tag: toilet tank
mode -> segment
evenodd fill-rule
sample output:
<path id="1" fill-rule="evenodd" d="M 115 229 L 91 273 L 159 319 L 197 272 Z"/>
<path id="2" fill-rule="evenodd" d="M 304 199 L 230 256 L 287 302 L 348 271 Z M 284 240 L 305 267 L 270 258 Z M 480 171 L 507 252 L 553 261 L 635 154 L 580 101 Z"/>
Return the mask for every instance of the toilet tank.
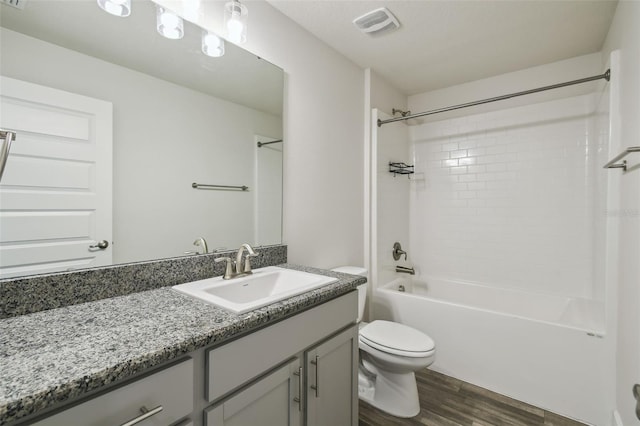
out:
<path id="1" fill-rule="evenodd" d="M 366 300 L 367 290 L 367 283 L 357 286 L 358 294 L 358 313 L 357 322 L 360 323 L 363 317 Z M 366 277 L 368 270 L 362 267 L 350 266 L 343 266 L 336 268 L 332 269 L 332 271 L 349 274 L 362 276 Z"/>

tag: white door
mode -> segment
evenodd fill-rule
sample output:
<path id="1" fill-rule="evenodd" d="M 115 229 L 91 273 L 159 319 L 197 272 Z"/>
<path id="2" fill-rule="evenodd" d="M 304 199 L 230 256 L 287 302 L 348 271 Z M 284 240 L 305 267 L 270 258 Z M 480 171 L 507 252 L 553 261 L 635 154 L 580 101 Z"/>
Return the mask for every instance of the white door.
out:
<path id="1" fill-rule="evenodd" d="M 5 77 L 0 77 L 0 128 L 17 132 L 0 185 L 0 278 L 36 273 L 44 273 L 112 264 L 112 104 L 107 102 Z M 107 248 L 90 247 L 103 240 L 109 243 Z"/>

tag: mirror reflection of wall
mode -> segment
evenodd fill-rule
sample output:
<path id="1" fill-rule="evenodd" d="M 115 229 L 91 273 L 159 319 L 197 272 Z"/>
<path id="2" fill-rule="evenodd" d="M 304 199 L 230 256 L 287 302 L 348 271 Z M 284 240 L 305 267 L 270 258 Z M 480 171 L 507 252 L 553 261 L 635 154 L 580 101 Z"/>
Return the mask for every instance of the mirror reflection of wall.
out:
<path id="1" fill-rule="evenodd" d="M 209 58 L 200 51 L 200 28 L 185 22 L 185 38 L 179 41 L 163 39 L 155 30 L 155 6 L 149 1 L 135 1 L 130 18 L 116 18 L 101 11 L 94 1 L 48 1 L 30 0 L 23 11 L 3 7 L 0 34 L 0 75 L 111 103 L 113 112 L 112 143 L 113 156 L 111 201 L 113 236 L 107 237 L 89 229 L 84 234 L 37 241 L 31 235 L 23 241 L 13 224 L 26 222 L 11 222 L 14 229 L 8 233 L 5 219 L 19 215 L 21 211 L 11 210 L 9 193 L 47 190 L 23 184 L 17 171 L 22 163 L 41 161 L 37 153 L 20 152 L 20 132 L 41 138 L 40 143 L 64 143 L 59 138 L 43 138 L 22 122 L 8 161 L 5 176 L 0 184 L 0 251 L 0 277 L 95 266 L 90 259 L 94 250 L 83 249 L 100 240 L 109 238 L 113 264 L 178 256 L 188 251 L 203 250 L 191 244 L 199 237 L 205 237 L 210 250 L 220 247 L 234 248 L 245 242 L 260 245 L 281 243 L 282 194 L 282 144 L 270 145 L 269 154 L 280 154 L 280 160 L 262 161 L 256 143 L 257 136 L 269 140 L 282 139 L 282 107 L 283 75 L 280 69 L 228 43 L 223 58 Z M 39 259 L 38 265 L 14 267 L 6 264 L 2 259 L 16 259 L 16 246 L 57 244 L 61 248 L 71 241 L 82 244 L 82 253 L 64 261 Z M 207 184 L 249 186 L 249 191 L 192 189 L 192 182 Z M 65 214 L 63 208 L 53 210 L 45 208 L 48 212 L 37 217 L 38 228 Z M 62 23 L 46 17 L 66 16 Z M 96 181 L 95 169 L 91 169 L 89 181 Z M 278 169 L 270 172 L 263 168 L 268 164 Z M 260 182 L 260 176 L 269 176 L 269 182 Z M 269 220 L 259 220 L 262 211 Z"/>
<path id="2" fill-rule="evenodd" d="M 256 208 L 255 241 L 277 241 L 282 236 L 282 200 L 283 140 L 271 138 L 267 136 L 256 135 L 255 139 L 257 148 L 255 182 L 255 204 Z"/>

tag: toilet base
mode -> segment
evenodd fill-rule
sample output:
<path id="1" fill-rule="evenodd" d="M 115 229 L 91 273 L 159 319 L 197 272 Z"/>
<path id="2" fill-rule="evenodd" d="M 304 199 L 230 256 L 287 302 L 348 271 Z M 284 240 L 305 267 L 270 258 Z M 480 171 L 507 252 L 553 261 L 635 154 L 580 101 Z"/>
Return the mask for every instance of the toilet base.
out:
<path id="1" fill-rule="evenodd" d="M 420 407 L 415 376 L 414 372 L 404 373 L 396 373 L 384 372 L 384 375 L 376 374 L 374 379 L 371 376 L 371 366 L 367 365 L 368 372 L 363 372 L 363 366 L 360 366 L 358 385 L 359 394 L 359 398 L 378 409 L 397 417 L 408 418 L 418 415 L 420 411 Z"/>

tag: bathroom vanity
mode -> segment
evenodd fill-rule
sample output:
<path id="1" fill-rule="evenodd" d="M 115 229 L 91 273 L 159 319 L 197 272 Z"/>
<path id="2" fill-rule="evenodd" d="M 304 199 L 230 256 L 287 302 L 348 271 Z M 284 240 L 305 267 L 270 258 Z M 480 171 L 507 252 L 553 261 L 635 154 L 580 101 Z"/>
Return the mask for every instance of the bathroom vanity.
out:
<path id="1" fill-rule="evenodd" d="M 354 290 L 365 278 L 284 264 L 288 268 L 338 277 L 334 283 L 241 315 L 234 314 L 166 287 L 0 320 L 0 334 L 7 343 L 0 354 L 0 425 L 36 424 L 41 425 L 223 425 L 278 424 L 286 425 L 357 424 L 357 295 Z"/>

